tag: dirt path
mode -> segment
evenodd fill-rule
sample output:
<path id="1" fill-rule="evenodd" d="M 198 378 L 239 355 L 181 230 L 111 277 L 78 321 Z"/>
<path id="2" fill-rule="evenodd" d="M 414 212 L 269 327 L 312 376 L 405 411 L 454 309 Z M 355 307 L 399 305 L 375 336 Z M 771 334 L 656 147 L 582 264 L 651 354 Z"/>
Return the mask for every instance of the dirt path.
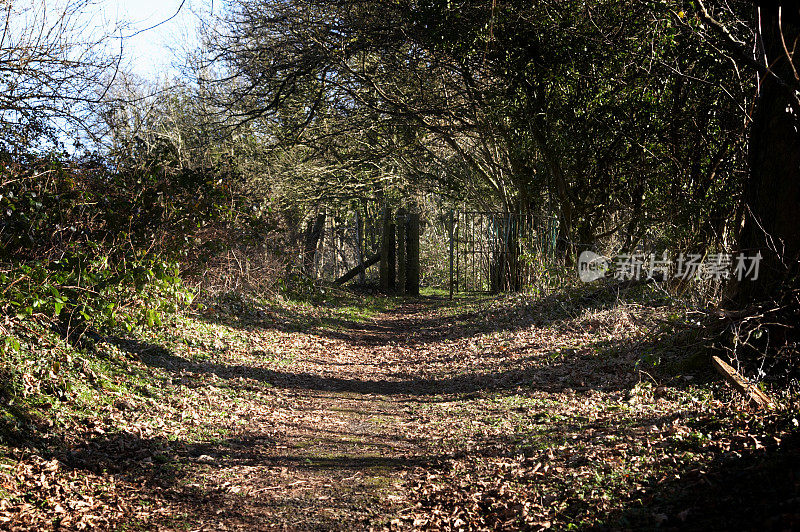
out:
<path id="1" fill-rule="evenodd" d="M 272 332 L 296 347 L 296 356 L 286 364 L 230 363 L 223 360 L 190 363 L 167 352 L 146 356 L 147 364 L 166 368 L 181 375 L 179 383 L 194 386 L 223 382 L 240 390 L 234 407 L 237 424 L 220 416 L 221 423 L 206 428 L 207 433 L 219 435 L 213 444 L 178 445 L 174 450 L 183 481 L 177 486 L 155 474 L 156 492 L 160 482 L 171 508 L 161 526 L 180 528 L 192 522 L 202 529 L 361 529 L 414 524 L 408 513 L 418 503 L 410 497 L 409 485 L 436 473 L 456 457 L 472 452 L 475 443 L 457 428 L 459 424 L 483 426 L 469 410 L 482 408 L 481 399 L 529 382 L 532 377 L 531 347 L 518 329 L 528 323 L 493 322 L 490 317 L 469 309 L 461 311 L 441 300 L 429 299 L 404 304 L 365 323 L 345 320 L 329 322 L 303 333 Z M 461 409 L 462 420 L 453 415 L 453 408 Z M 502 404 L 503 410 L 522 407 Z"/>
<path id="2" fill-rule="evenodd" d="M 536 329 L 534 321 L 543 318 L 525 309 L 501 306 L 495 313 L 432 299 L 404 304 L 365 323 L 343 320 L 328 322 L 303 333 L 280 333 L 282 340 L 296 346 L 296 355 L 286 364 L 185 363 L 177 361 L 184 379 L 205 375 L 230 383 L 244 381 L 235 405 L 239 423 L 214 445 L 190 446 L 179 452 L 187 463 L 178 497 L 174 486 L 165 489 L 182 510 L 177 527 L 192 523 L 203 529 L 356 529 L 442 525 L 460 528 L 459 515 L 471 510 L 460 508 L 462 496 L 496 526 L 543 528 L 549 523 L 518 503 L 526 494 L 505 495 L 503 475 L 493 470 L 476 473 L 490 478 L 493 485 L 467 475 L 467 493 L 456 494 L 465 462 L 488 459 L 497 467 L 517 472 L 535 465 L 518 463 L 525 446 L 548 445 L 531 440 L 527 431 L 542 432 L 547 440 L 559 441 L 565 428 L 576 431 L 590 418 L 584 416 L 587 399 L 576 395 L 575 389 L 621 401 L 623 388 L 631 386 L 631 373 L 618 370 L 629 359 L 616 358 L 581 367 L 581 356 L 564 357 L 560 350 L 565 341 L 575 343 L 575 332 L 548 321 Z M 634 329 L 630 323 L 616 323 L 617 336 Z M 556 428 L 550 422 L 577 417 L 579 421 Z M 475 491 L 489 501 L 469 501 Z M 448 493 L 430 492 L 431 486 L 444 488 Z M 542 494 L 532 501 L 547 505 Z M 210 433 L 224 432 L 218 424 Z"/>
<path id="3" fill-rule="evenodd" d="M 187 484 L 203 493 L 214 493 L 199 504 L 183 501 L 186 515 L 200 517 L 196 522 L 201 529 L 322 529 L 355 530 L 387 526 L 410 503 L 404 484 L 408 475 L 440 468 L 446 455 L 430 441 L 421 408 L 455 399 L 465 388 L 474 393 L 474 387 L 450 376 L 445 367 L 454 355 L 440 344 L 453 331 L 448 319 L 430 316 L 436 304 L 416 302 L 406 304 L 367 323 L 345 322 L 332 330 L 325 328 L 305 337 L 300 357 L 284 371 L 254 369 L 251 376 L 271 386 L 263 403 L 251 395 L 236 406 L 247 411 L 248 424 L 238 427 L 236 435 L 201 449 L 203 454 L 194 458 L 194 481 Z M 196 448 L 185 453 L 189 456 L 199 453 Z"/>
<path id="4" fill-rule="evenodd" d="M 800 445 L 796 445 L 796 415 L 789 410 L 746 415 L 731 393 L 700 381 L 703 375 L 686 369 L 685 346 L 696 344 L 695 329 L 670 326 L 671 308 L 557 297 L 448 302 L 431 298 L 407 302 L 367 320 L 341 309 L 309 319 L 284 307 L 234 313 L 214 311 L 188 319 L 146 341 L 120 341 L 97 348 L 124 374 L 104 377 L 126 385 L 114 391 L 113 381 L 101 387 L 113 399 L 70 426 L 69 433 L 41 444 L 41 457 L 19 448 L 0 469 L 0 488 L 31 490 L 0 502 L 0 523 L 28 522 L 32 531 L 49 522 L 71 527 L 179 530 L 425 530 L 664 529 L 768 529 L 800 522 L 795 505 L 800 495 Z"/>
<path id="5" fill-rule="evenodd" d="M 181 482 L 165 482 L 164 473 L 153 476 L 164 519 L 154 521 L 164 528 L 266 530 L 468 529 L 629 528 L 702 529 L 726 521 L 733 526 L 766 515 L 787 519 L 781 501 L 790 501 L 798 486 L 772 480 L 797 454 L 755 467 L 751 450 L 765 449 L 775 428 L 754 429 L 739 417 L 738 426 L 720 422 L 723 404 L 682 376 L 657 387 L 651 374 L 636 371 L 637 364 L 654 351 L 668 356 L 665 341 L 676 342 L 674 331 L 664 330 L 659 312 L 636 306 L 607 309 L 565 308 L 561 301 L 463 305 L 431 299 L 408 302 L 365 322 L 334 318 L 300 332 L 278 331 L 271 322 L 257 334 L 292 347 L 290 359 L 265 362 L 232 353 L 215 361 L 187 364 L 174 358 L 185 382 L 223 383 L 237 391 L 228 413 L 206 428 L 211 443 L 178 446 L 175 459 Z M 751 480 L 763 474 L 766 504 L 760 502 Z M 248 342 L 263 323 L 245 325 Z M 733 450 L 740 461 L 719 462 Z"/>

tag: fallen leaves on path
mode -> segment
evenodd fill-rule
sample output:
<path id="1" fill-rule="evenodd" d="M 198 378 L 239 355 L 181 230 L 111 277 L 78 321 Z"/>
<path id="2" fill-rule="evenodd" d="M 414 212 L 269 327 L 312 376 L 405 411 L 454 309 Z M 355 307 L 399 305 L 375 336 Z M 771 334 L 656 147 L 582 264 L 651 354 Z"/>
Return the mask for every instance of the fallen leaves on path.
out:
<path id="1" fill-rule="evenodd" d="M 794 439 L 791 400 L 772 413 L 746 414 L 727 391 L 700 382 L 703 374 L 671 370 L 662 374 L 652 360 L 681 361 L 681 349 L 695 341 L 694 331 L 671 325 L 673 309 L 634 304 L 589 305 L 570 299 L 506 297 L 450 302 L 434 299 L 410 301 L 370 319 L 318 308 L 274 308 L 231 314 L 220 310 L 183 320 L 147 339 L 109 341 L 100 348 L 140 384 L 97 387 L 104 400 L 88 415 L 59 421 L 36 455 L 11 447 L 0 467 L 0 526 L 31 530 L 50 525 L 69 529 L 114 527 L 211 530 L 308 529 L 544 530 L 571 527 L 647 528 L 655 526 L 685 528 L 700 521 L 707 501 L 694 494 L 716 490 L 730 471 L 770 472 L 769 459 L 796 460 L 786 444 Z M 792 522 L 790 498 L 798 496 L 796 479 L 777 483 L 783 491 L 764 512 L 781 522 Z"/>

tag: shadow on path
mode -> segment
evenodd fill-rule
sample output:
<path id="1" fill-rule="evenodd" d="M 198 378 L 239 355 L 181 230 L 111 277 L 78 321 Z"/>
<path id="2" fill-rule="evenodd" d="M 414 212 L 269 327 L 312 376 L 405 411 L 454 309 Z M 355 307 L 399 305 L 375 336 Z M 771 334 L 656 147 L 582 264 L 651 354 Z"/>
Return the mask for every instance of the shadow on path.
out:
<path id="1" fill-rule="evenodd" d="M 426 296 L 405 300 L 400 306 L 386 311 L 378 318 L 369 322 L 360 322 L 340 318 L 324 317 L 314 320 L 286 308 L 272 309 L 261 318 L 251 315 L 218 314 L 201 318 L 212 323 L 220 323 L 244 330 L 277 330 L 287 332 L 303 332 L 360 346 L 379 347 L 391 342 L 413 347 L 442 341 L 469 338 L 483 334 L 514 332 L 525 329 L 533 325 L 545 327 L 572 319 L 589 310 L 597 311 L 611 308 L 627 300 L 639 300 L 644 292 L 649 293 L 649 305 L 657 304 L 657 297 L 663 297 L 662 293 L 652 293 L 652 286 L 645 284 L 632 285 L 619 283 L 599 287 L 588 286 L 566 294 L 561 292 L 535 299 L 521 297 L 516 303 L 485 311 L 472 308 L 470 300 L 455 300 Z M 438 316 L 440 310 L 455 307 L 457 311 Z M 498 298 L 485 295 L 481 300 L 492 301 Z M 462 301 L 466 303 L 465 309 L 458 308 Z"/>

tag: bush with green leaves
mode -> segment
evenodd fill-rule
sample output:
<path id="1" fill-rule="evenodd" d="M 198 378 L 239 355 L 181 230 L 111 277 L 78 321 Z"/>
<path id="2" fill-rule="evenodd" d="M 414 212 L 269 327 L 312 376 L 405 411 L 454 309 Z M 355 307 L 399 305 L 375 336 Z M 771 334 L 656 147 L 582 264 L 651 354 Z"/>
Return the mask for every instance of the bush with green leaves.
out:
<path id="1" fill-rule="evenodd" d="M 68 331 L 92 328 L 98 331 L 130 330 L 138 324 L 155 325 L 160 323 L 162 315 L 192 301 L 194 294 L 183 285 L 181 260 L 193 254 L 193 264 L 201 262 L 195 249 L 196 236 L 205 226 L 224 220 L 228 204 L 225 191 L 201 173 L 154 171 L 131 174 L 114 173 L 100 161 L 65 159 L 56 156 L 11 158 L 6 154 L 0 161 L 0 314 L 10 318 L 44 320 Z"/>

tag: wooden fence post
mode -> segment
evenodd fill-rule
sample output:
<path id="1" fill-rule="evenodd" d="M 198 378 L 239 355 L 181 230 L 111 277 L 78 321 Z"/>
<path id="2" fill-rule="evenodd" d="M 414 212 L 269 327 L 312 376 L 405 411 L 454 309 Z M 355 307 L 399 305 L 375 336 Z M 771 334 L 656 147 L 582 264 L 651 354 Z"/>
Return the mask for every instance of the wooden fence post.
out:
<path id="1" fill-rule="evenodd" d="M 396 222 L 397 232 L 396 230 L 397 244 L 397 274 L 396 293 L 399 295 L 404 295 L 406 291 L 407 273 L 406 240 L 406 229 L 407 219 L 405 209 L 400 208 L 397 213 Z"/>
<path id="2" fill-rule="evenodd" d="M 406 238 L 407 242 L 406 248 L 407 258 L 407 266 L 406 293 L 410 295 L 418 296 L 420 285 L 420 264 L 419 260 L 420 240 L 420 235 L 419 231 L 420 227 L 419 213 L 412 212 L 407 215 L 408 222 Z"/>
<path id="3" fill-rule="evenodd" d="M 390 211 L 388 207 L 384 207 L 383 214 L 383 219 L 381 235 L 381 255 L 379 267 L 380 290 L 385 293 L 388 293 L 390 289 L 389 265 L 390 261 L 390 245 L 394 243 L 389 241 L 389 234 L 392 227 Z"/>

